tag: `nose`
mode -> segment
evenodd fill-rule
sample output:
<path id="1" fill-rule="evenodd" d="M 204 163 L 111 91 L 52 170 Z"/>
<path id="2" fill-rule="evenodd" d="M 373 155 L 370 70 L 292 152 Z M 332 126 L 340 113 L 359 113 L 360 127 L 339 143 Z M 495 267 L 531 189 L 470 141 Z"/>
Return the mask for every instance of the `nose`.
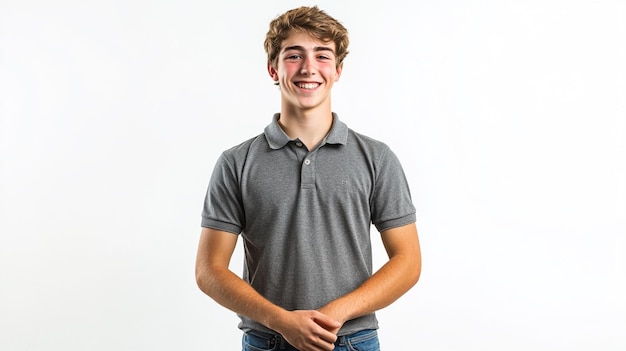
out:
<path id="1" fill-rule="evenodd" d="M 315 74 L 314 61 L 309 58 L 305 58 L 302 63 L 300 74 L 305 75 L 313 75 Z"/>

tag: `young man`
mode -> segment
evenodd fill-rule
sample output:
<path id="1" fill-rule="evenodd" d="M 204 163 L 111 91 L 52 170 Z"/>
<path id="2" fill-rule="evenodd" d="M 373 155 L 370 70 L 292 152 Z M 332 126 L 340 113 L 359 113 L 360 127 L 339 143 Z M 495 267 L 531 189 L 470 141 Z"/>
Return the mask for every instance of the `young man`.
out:
<path id="1" fill-rule="evenodd" d="M 197 254 L 196 277 L 200 289 L 220 304 L 237 313 L 241 319 L 240 328 L 244 331 L 243 350 L 353 350 L 378 350 L 376 311 L 389 305 L 410 289 L 420 279 L 421 257 L 415 221 L 416 217 L 403 171 L 398 159 L 385 144 L 352 131 L 331 110 L 331 89 L 340 77 L 348 44 L 347 30 L 337 21 L 316 7 L 301 7 L 289 11 L 272 21 L 265 41 L 269 75 L 280 88 L 282 107 L 262 133 L 224 152 L 216 163 L 208 188 L 202 215 L 202 231 Z M 370 233 L 371 223 L 380 232 L 389 260 L 373 275 Z M 244 241 L 245 263 L 242 278 L 228 269 L 239 235 Z"/>

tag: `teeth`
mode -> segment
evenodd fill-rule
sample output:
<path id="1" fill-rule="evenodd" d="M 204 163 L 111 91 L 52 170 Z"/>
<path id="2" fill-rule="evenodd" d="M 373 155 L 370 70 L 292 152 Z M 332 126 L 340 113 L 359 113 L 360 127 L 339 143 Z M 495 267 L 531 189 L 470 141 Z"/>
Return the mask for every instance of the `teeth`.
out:
<path id="1" fill-rule="evenodd" d="M 318 87 L 319 85 L 319 83 L 299 83 L 296 85 L 300 88 L 305 89 L 314 89 Z"/>

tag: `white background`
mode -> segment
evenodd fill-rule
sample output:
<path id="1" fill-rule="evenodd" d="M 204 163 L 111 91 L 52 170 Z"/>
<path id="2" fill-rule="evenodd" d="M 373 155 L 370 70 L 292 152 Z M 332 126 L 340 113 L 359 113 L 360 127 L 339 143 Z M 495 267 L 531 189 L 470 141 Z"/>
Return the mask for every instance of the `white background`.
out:
<path id="1" fill-rule="evenodd" d="M 383 350 L 626 350 L 626 2 L 599 0 L 451 1 L 321 1 L 316 4 L 349 27 L 352 42 L 342 77 L 334 89 L 333 108 L 351 128 L 387 142 L 403 161 L 417 209 L 424 264 L 422 278 L 416 287 L 379 315 Z M 23 1 L 0 1 L 0 350 L 238 350 L 240 342 L 236 316 L 201 293 L 194 283 L 194 264 L 203 197 L 214 162 L 223 150 L 261 132 L 279 106 L 279 93 L 267 74 L 262 42 L 271 18 L 302 3 L 294 1 Z M 374 230 L 377 265 L 385 258 L 380 241 Z M 241 251 L 237 250 L 232 269 L 241 271 Z"/>

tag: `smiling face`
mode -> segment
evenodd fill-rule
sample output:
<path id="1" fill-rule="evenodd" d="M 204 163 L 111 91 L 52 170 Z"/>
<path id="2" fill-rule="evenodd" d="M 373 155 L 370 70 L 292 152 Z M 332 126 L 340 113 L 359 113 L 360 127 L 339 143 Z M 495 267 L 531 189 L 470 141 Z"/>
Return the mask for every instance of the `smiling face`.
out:
<path id="1" fill-rule="evenodd" d="M 316 109 L 324 109 L 330 111 L 330 104 L 331 88 L 341 75 L 341 65 L 337 65 L 334 42 L 323 42 L 305 32 L 292 32 L 282 43 L 280 51 L 275 66 L 268 62 L 268 71 L 273 80 L 279 84 L 281 91 L 282 106 L 284 111 L 300 111 Z"/>

